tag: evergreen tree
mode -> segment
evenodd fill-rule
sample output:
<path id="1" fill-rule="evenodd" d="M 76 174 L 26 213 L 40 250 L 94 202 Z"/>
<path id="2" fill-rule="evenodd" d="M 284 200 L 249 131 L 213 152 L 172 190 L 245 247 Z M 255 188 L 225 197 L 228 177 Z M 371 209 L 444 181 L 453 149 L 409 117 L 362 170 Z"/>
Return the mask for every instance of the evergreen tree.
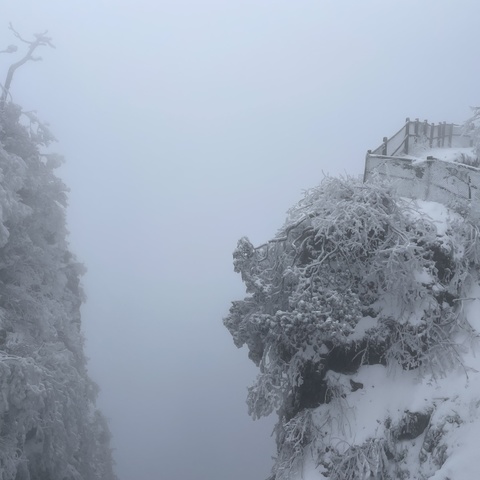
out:
<path id="1" fill-rule="evenodd" d="M 10 67 L 0 104 L 0 480 L 115 480 L 109 443 L 110 435 L 105 419 L 95 408 L 97 388 L 87 374 L 79 310 L 84 297 L 80 282 L 84 269 L 69 249 L 65 216 L 68 189 L 55 174 L 55 168 L 61 164 L 61 157 L 44 152 L 54 138 L 47 128 L 33 114 L 25 112 L 10 100 L 9 89 L 14 70 L 32 56 L 35 48 L 49 42 L 43 33 L 29 44 L 27 56 Z M 6 52 L 14 52 L 15 48 L 9 47 Z"/>

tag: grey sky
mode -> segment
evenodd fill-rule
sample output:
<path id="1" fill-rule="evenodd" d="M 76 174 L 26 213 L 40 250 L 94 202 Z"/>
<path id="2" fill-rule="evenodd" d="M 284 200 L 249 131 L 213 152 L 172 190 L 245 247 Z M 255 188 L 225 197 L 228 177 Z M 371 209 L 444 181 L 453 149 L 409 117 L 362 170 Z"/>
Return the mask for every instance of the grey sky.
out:
<path id="1" fill-rule="evenodd" d="M 231 254 L 239 237 L 246 235 L 256 244 L 273 236 L 282 223 L 287 209 L 325 173 L 358 175 L 363 171 L 364 152 L 401 127 L 406 116 L 461 123 L 469 114 L 469 105 L 479 105 L 478 21 L 480 6 L 477 0 L 330 1 L 314 0 L 134 0 L 3 0 L 0 46 L 15 42 L 7 30 L 9 20 L 25 35 L 48 29 L 58 49 L 41 51 L 44 62 L 26 65 L 17 73 L 12 88 L 13 99 L 49 122 L 60 142 L 55 148 L 68 158 L 60 173 L 71 188 L 69 218 L 72 247 L 89 270 L 83 282 L 89 299 L 82 312 L 92 375 L 102 388 L 99 404 L 110 420 L 120 480 L 183 479 L 233 480 L 260 479 L 267 475 L 274 449 L 270 433 L 273 421 L 252 422 L 245 409 L 246 388 L 256 374 L 244 350 L 237 351 L 221 323 L 232 299 L 243 297 L 243 286 L 232 270 Z M 9 57 L 1 55 L 4 68 Z"/>

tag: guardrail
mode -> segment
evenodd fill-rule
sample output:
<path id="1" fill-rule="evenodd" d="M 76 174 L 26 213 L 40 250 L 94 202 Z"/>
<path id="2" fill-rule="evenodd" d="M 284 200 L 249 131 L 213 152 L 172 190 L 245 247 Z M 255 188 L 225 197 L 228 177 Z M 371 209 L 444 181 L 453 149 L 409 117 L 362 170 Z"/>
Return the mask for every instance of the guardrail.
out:
<path id="1" fill-rule="evenodd" d="M 478 220 L 480 216 L 480 169 L 472 166 L 440 160 L 429 156 L 426 161 L 416 161 L 410 158 L 379 155 L 373 154 L 367 154 L 366 159 L 364 181 L 369 181 L 375 178 L 389 181 L 396 192 L 401 196 L 409 198 L 438 202 L 449 207 L 455 207 L 461 204 L 466 209 L 471 217 Z"/>
<path id="2" fill-rule="evenodd" d="M 472 146 L 472 139 L 469 135 L 464 133 L 463 127 L 452 123 L 448 124 L 445 122 L 437 124 L 430 123 L 426 120 L 422 122 L 417 118 L 413 121 L 407 118 L 404 126 L 394 135 L 390 138 L 384 137 L 383 142 L 377 149 L 367 152 L 376 155 L 393 156 L 408 155 L 414 152 L 416 146 L 422 145 L 431 148 L 441 148 L 468 147 Z"/>

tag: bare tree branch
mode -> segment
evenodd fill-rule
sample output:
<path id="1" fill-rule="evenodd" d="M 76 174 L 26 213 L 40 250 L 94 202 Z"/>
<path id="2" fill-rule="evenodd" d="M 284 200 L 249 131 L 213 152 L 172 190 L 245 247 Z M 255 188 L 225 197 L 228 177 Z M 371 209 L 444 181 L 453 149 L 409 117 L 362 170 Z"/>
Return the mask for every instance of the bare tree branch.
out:
<path id="1" fill-rule="evenodd" d="M 13 76 L 16 70 L 27 62 L 30 61 L 40 61 L 41 57 L 34 56 L 33 54 L 38 47 L 43 46 L 48 46 L 52 48 L 55 48 L 52 43 L 51 38 L 47 36 L 48 31 L 38 34 L 34 34 L 35 40 L 31 41 L 25 40 L 14 28 L 10 22 L 9 28 L 20 41 L 29 45 L 28 50 L 24 57 L 14 63 L 9 67 L 4 85 L 2 87 L 3 91 L 0 100 L 0 108 L 3 108 L 9 93 Z M 13 53 L 17 49 L 15 45 L 10 45 L 8 48 L 0 53 Z"/>

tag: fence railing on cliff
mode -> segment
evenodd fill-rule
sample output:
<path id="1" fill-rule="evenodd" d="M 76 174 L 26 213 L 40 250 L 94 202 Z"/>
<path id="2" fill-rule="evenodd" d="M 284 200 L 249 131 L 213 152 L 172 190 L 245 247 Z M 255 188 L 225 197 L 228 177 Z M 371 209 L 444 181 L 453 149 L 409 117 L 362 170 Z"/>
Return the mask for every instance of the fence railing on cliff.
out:
<path id="1" fill-rule="evenodd" d="M 376 155 L 392 156 L 409 155 L 414 151 L 414 147 L 420 143 L 430 148 L 438 148 L 469 147 L 473 144 L 470 136 L 465 134 L 462 126 L 454 124 L 448 124 L 445 122 L 437 124 L 430 123 L 426 120 L 422 122 L 417 119 L 413 121 L 407 118 L 404 126 L 394 135 L 390 138 L 384 136 L 383 143 L 376 149 L 368 153 Z"/>
<path id="2" fill-rule="evenodd" d="M 459 148 L 472 146 L 472 138 L 464 133 L 459 125 L 442 123 L 437 125 L 407 119 L 405 126 L 390 139 L 384 138 L 383 144 L 375 150 L 367 152 L 365 166 L 364 182 L 377 178 L 389 181 L 400 196 L 411 198 L 438 202 L 450 207 L 462 204 L 463 208 L 467 208 L 470 216 L 480 221 L 480 168 L 460 163 L 441 160 L 428 155 L 424 161 L 412 156 L 408 156 L 408 152 L 413 153 L 418 146 L 436 148 Z"/>
<path id="3" fill-rule="evenodd" d="M 400 196 L 422 200 L 434 201 L 451 207 L 460 201 L 473 207 L 480 213 L 480 169 L 472 166 L 444 161 L 429 157 L 426 161 L 415 162 L 411 159 L 399 157 L 394 158 L 375 155 L 367 158 L 365 181 L 369 181 L 374 178 L 378 178 L 389 181 Z"/>

